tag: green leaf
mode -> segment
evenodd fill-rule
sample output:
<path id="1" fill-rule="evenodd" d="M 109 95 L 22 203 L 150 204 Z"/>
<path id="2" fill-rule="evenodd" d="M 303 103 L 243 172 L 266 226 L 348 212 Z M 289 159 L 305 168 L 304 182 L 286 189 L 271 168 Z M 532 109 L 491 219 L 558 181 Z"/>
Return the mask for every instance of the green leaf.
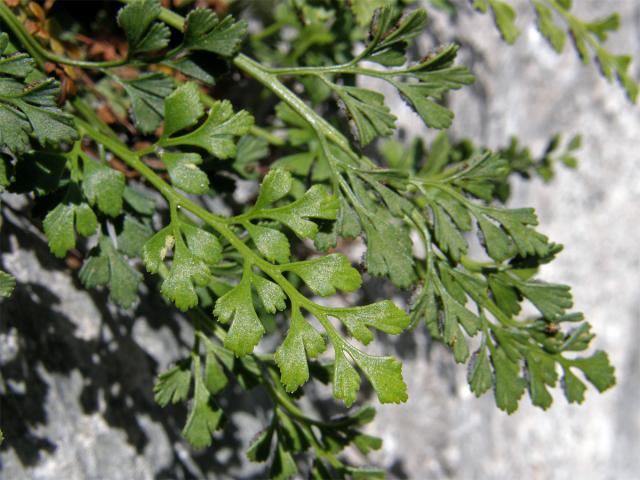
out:
<path id="1" fill-rule="evenodd" d="M 336 348 L 335 353 L 335 359 L 333 379 L 333 394 L 335 398 L 343 401 L 347 407 L 351 406 L 356 399 L 360 386 L 361 381 L 360 376 L 356 370 L 347 359 L 341 348 Z"/>
<path id="2" fill-rule="evenodd" d="M 378 450 L 382 447 L 382 439 L 370 435 L 362 434 L 357 434 L 353 440 L 353 442 L 357 449 L 364 455 L 368 455 L 371 451 Z"/>
<path id="3" fill-rule="evenodd" d="M 412 84 L 395 82 L 395 85 L 405 98 L 412 106 L 428 127 L 439 129 L 444 129 L 450 126 L 454 117 L 453 113 L 445 107 L 438 104 L 428 98 L 430 90 L 421 84 Z"/>
<path id="4" fill-rule="evenodd" d="M 204 375 L 204 382 L 209 392 L 213 395 L 223 390 L 228 383 L 228 379 L 222 367 L 217 359 L 215 352 L 211 344 L 205 342 L 206 350 L 206 359 Z"/>
<path id="5" fill-rule="evenodd" d="M 331 309 L 328 313 L 332 316 L 338 318 L 347 328 L 350 334 L 364 344 L 370 343 L 373 339 L 373 334 L 369 328 L 374 328 L 389 334 L 397 335 L 403 332 L 409 325 L 410 319 L 404 310 L 400 309 L 391 300 L 385 300 L 377 303 L 364 306 L 347 308 Z"/>
<path id="6" fill-rule="evenodd" d="M 195 285 L 203 286 L 207 284 L 210 278 L 210 274 L 209 270 L 203 261 L 194 255 L 183 242 L 178 241 L 175 246 L 174 255 L 171 267 L 168 274 L 162 283 L 161 288 L 161 293 L 174 303 L 179 309 L 184 311 L 197 305 L 198 301 Z M 160 257 L 162 250 L 158 251 L 159 242 L 157 240 L 152 244 L 153 250 L 149 250 L 151 264 Z M 166 235 L 163 241 L 167 241 Z M 155 236 L 149 241 L 154 240 Z"/>
<path id="7" fill-rule="evenodd" d="M 551 9 L 539 0 L 535 0 L 534 4 L 538 17 L 538 26 L 540 31 L 549 41 L 556 51 L 561 51 L 565 40 L 565 32 L 554 23 L 554 10 L 566 23 L 575 47 L 584 64 L 588 64 L 592 57 L 596 60 L 602 75 L 610 81 L 616 78 L 624 89 L 630 100 L 635 104 L 639 89 L 638 84 L 628 73 L 631 57 L 627 55 L 616 55 L 608 51 L 604 46 L 610 32 L 616 31 L 619 27 L 620 23 L 619 15 L 615 13 L 590 22 L 581 20 L 570 11 L 572 4 L 571 0 L 560 0 L 555 4 L 549 4 Z"/>
<path id="8" fill-rule="evenodd" d="M 510 414 L 517 409 L 518 403 L 524 392 L 527 386 L 527 382 L 523 378 L 519 376 L 520 368 L 518 364 L 510 359 L 500 347 L 492 351 L 491 357 L 495 373 L 495 393 L 496 403 L 499 408 Z"/>
<path id="9" fill-rule="evenodd" d="M 162 229 L 152 236 L 143 246 L 143 261 L 147 270 L 151 273 L 157 273 L 165 258 L 168 252 L 172 249 L 175 244 L 175 238 L 172 227 L 169 226 Z"/>
<path id="10" fill-rule="evenodd" d="M 502 0 L 488 0 L 490 6 L 494 16 L 495 22 L 504 40 L 508 43 L 514 43 L 520 33 L 515 24 L 516 13 L 512 6 Z M 486 0 L 482 0 L 483 3 Z M 476 1 L 475 3 L 480 3 Z"/>
<path id="11" fill-rule="evenodd" d="M 551 406 L 553 400 L 546 386 L 554 387 L 558 378 L 555 369 L 555 363 L 554 359 L 542 353 L 532 351 L 526 356 L 527 362 L 527 371 L 528 375 L 530 396 L 533 404 L 540 407 L 545 410 Z"/>
<path id="12" fill-rule="evenodd" d="M 199 195 L 206 193 L 209 189 L 209 179 L 206 173 L 196 166 L 202 164 L 202 159 L 200 155 L 195 153 L 169 152 L 162 152 L 160 157 L 167 168 L 172 184 L 176 187 L 188 193 Z"/>
<path id="13" fill-rule="evenodd" d="M 307 362 L 307 358 L 314 358 L 325 350 L 326 346 L 324 340 L 318 331 L 305 320 L 300 313 L 299 309 L 295 308 L 292 312 L 290 327 L 284 341 L 276 351 L 275 355 L 275 359 L 281 372 L 281 381 L 285 388 L 289 392 L 293 392 L 309 380 L 309 370 Z"/>
<path id="14" fill-rule="evenodd" d="M 159 375 L 158 379 L 154 387 L 154 396 L 155 400 L 160 406 L 164 407 L 170 403 L 175 404 L 187 399 L 191 383 L 192 374 L 190 358 L 177 363 L 177 365 L 173 367 Z"/>
<path id="15" fill-rule="evenodd" d="M 583 323 L 577 328 L 571 329 L 567 334 L 562 345 L 562 350 L 567 351 L 583 351 L 587 349 L 595 336 L 591 331 L 591 326 L 587 323 Z M 581 321 L 584 317 L 580 314 L 573 314 L 571 315 L 566 315 L 558 318 L 555 320 L 559 322 L 566 321 Z"/>
<path id="16" fill-rule="evenodd" d="M 289 260 L 290 252 L 290 246 L 287 237 L 281 232 L 277 230 L 256 225 L 247 222 L 245 226 L 256 247 L 261 254 L 270 261 L 274 261 L 280 263 L 285 263 Z"/>
<path id="17" fill-rule="evenodd" d="M 346 86 L 342 87 L 335 86 L 334 89 L 344 104 L 350 115 L 350 119 L 354 122 L 357 132 L 359 141 L 362 147 L 366 145 L 379 136 L 387 136 L 394 132 L 396 118 L 384 103 L 384 95 L 377 92 L 356 87 L 350 87 Z"/>
<path id="18" fill-rule="evenodd" d="M 246 110 L 234 114 L 230 101 L 216 101 L 209 111 L 208 116 L 204 123 L 193 131 L 177 137 L 170 137 L 166 134 L 157 142 L 162 147 L 181 145 L 188 145 L 198 147 L 221 159 L 233 158 L 236 153 L 236 148 L 234 137 L 245 135 L 253 124 L 253 118 Z"/>
<path id="19" fill-rule="evenodd" d="M 455 4 L 450 1 L 452 0 L 430 0 L 430 4 L 434 7 L 447 13 L 451 15 L 455 14 L 457 10 Z"/>
<path id="20" fill-rule="evenodd" d="M 383 200 L 392 215 L 398 218 L 402 218 L 406 215 L 410 215 L 413 211 L 415 209 L 414 204 L 395 191 L 389 188 L 377 181 L 372 181 L 371 184 Z"/>
<path id="21" fill-rule="evenodd" d="M 540 0 L 534 0 L 533 2 L 537 15 L 537 21 L 538 29 L 549 42 L 556 52 L 561 53 L 563 50 L 566 39 L 566 32 L 556 24 L 554 20 L 553 13 L 549 7 Z"/>
<path id="22" fill-rule="evenodd" d="M 142 256 L 144 245 L 153 233 L 152 228 L 145 223 L 142 223 L 130 215 L 125 215 L 124 218 L 122 232 L 117 236 L 118 244 L 118 250 L 130 257 L 137 257 Z"/>
<path id="23" fill-rule="evenodd" d="M 475 78 L 466 67 L 453 65 L 458 49 L 457 45 L 448 45 L 414 65 L 401 69 L 384 73 L 384 78 L 396 88 L 420 116 L 427 126 L 440 129 L 449 127 L 453 118 L 453 113 L 432 100 L 441 98 L 446 92 L 460 88 L 473 82 Z M 412 77 L 418 82 L 402 82 L 392 77 Z"/>
<path id="24" fill-rule="evenodd" d="M 10 41 L 7 33 L 2 32 L 0 35 L 0 75 L 6 75 L 19 78 L 25 78 L 32 72 L 35 66 L 34 60 L 27 53 L 18 53 L 18 52 L 4 56 L 6 47 Z"/>
<path id="25" fill-rule="evenodd" d="M 57 105 L 57 98 L 59 94 L 59 84 L 52 78 L 30 83 L 7 77 L 0 76 L 0 144 L 17 154 L 23 153 L 31 148 L 30 137 L 36 139 L 41 146 L 50 145 L 56 146 L 64 142 L 72 142 L 78 138 L 78 134 L 74 126 L 73 117 L 60 109 Z"/>
<path id="26" fill-rule="evenodd" d="M 77 232 L 83 236 L 89 236 L 94 234 L 97 228 L 97 219 L 92 209 L 86 204 L 82 203 L 80 204 L 74 204 L 75 222 Z"/>
<path id="27" fill-rule="evenodd" d="M 267 312 L 273 314 L 286 308 L 286 296 L 280 286 L 273 282 L 257 275 L 253 275 L 252 282 L 264 307 Z"/>
<path id="28" fill-rule="evenodd" d="M 324 480 L 331 477 L 331 473 L 323 461 L 317 458 L 315 458 L 311 469 L 309 478 L 312 480 Z"/>
<path id="29" fill-rule="evenodd" d="M 198 87 L 195 83 L 185 83 L 179 87 L 164 99 L 164 118 L 165 122 L 163 135 L 170 136 L 179 131 L 194 126 L 202 115 L 204 115 L 204 107 L 200 99 Z"/>
<path id="30" fill-rule="evenodd" d="M 452 148 L 450 144 L 448 136 L 446 132 L 440 132 L 436 137 L 431 144 L 430 149 L 422 167 L 419 172 L 419 176 L 428 176 L 440 172 L 445 165 L 449 162 L 449 158 Z M 454 216 L 455 219 L 458 216 Z"/>
<path id="31" fill-rule="evenodd" d="M 116 250 L 108 237 L 102 237 L 99 243 L 98 255 L 89 257 L 85 262 L 79 273 L 79 277 L 85 287 L 92 288 L 105 285 L 109 288 L 111 300 L 124 308 L 130 308 L 138 298 L 138 288 L 143 279 L 142 274 L 129 265 L 125 258 Z"/>
<path id="32" fill-rule="evenodd" d="M 566 310 L 572 307 L 573 303 L 569 287 L 565 285 L 552 284 L 534 281 L 529 282 L 520 282 L 515 285 L 521 293 L 531 301 L 542 314 L 546 318 L 551 320 L 564 314 Z"/>
<path id="33" fill-rule="evenodd" d="M 462 363 L 466 362 L 469 357 L 469 349 L 467 343 L 464 339 L 462 332 L 459 326 L 457 326 L 457 331 L 454 338 L 452 346 L 451 346 L 455 361 L 458 363 Z"/>
<path id="34" fill-rule="evenodd" d="M 338 234 L 344 238 L 355 238 L 360 235 L 361 231 L 360 222 L 357 215 L 354 210 L 350 207 L 345 199 L 341 197 L 341 207 L 338 212 L 336 220 L 328 230 L 321 231 L 315 236 L 314 243 L 316 250 L 324 252 L 337 246 Z"/>
<path id="35" fill-rule="evenodd" d="M 394 139 L 383 140 L 380 144 L 379 150 L 382 155 L 387 166 L 391 168 L 406 172 L 412 172 L 417 163 L 421 161 L 424 154 L 424 148 L 422 140 L 418 138 L 411 142 L 409 148 L 403 143 Z"/>
<path id="36" fill-rule="evenodd" d="M 294 476 L 298 471 L 296 464 L 290 452 L 285 450 L 282 443 L 278 441 L 276 449 L 276 453 L 270 470 L 270 478 L 273 480 L 285 480 Z"/>
<path id="37" fill-rule="evenodd" d="M 586 388 L 585 384 L 572 373 L 570 369 L 565 367 L 564 370 L 564 375 L 562 379 L 562 384 L 565 396 L 570 403 L 576 403 L 580 404 L 584 401 Z"/>
<path id="38" fill-rule="evenodd" d="M 220 322 L 231 324 L 224 342 L 225 347 L 231 350 L 238 356 L 245 355 L 252 352 L 254 347 L 258 344 L 263 335 L 265 330 L 256 313 L 252 300 L 250 278 L 243 276 L 242 280 L 238 285 L 218 299 L 213 312 Z"/>
<path id="39" fill-rule="evenodd" d="M 188 57 L 178 57 L 176 58 L 163 60 L 160 64 L 166 66 L 203 83 L 209 86 L 215 85 L 215 75 L 222 72 L 222 70 L 218 71 L 217 65 L 212 64 L 204 59 L 200 59 L 196 60 Z"/>
<path id="40" fill-rule="evenodd" d="M 518 314 L 521 309 L 519 302 L 520 302 L 520 298 L 515 288 L 514 289 L 509 277 L 502 274 L 491 274 L 488 279 L 488 284 L 491 290 L 492 295 L 499 308 L 507 314 L 511 316 Z"/>
<path id="41" fill-rule="evenodd" d="M 419 291 L 411 306 L 411 311 L 412 325 L 416 324 L 423 318 L 429 333 L 433 338 L 442 340 L 441 326 L 439 320 L 439 312 L 440 308 L 438 304 L 433 282 L 426 282 Z"/>
<path id="42" fill-rule="evenodd" d="M 29 123 L 12 108 L 4 105 L 0 102 L 0 144 L 5 145 L 10 150 L 14 152 L 19 153 L 26 151 L 30 146 L 29 137 L 32 129 Z"/>
<path id="43" fill-rule="evenodd" d="M 459 330 L 458 325 L 462 325 L 468 335 L 473 336 L 479 331 L 480 325 L 480 318 L 469 310 L 445 289 L 441 289 L 440 298 L 443 306 L 444 314 L 443 336 L 446 343 L 452 346 L 457 342 L 463 342 L 465 341 L 461 331 Z"/>
<path id="44" fill-rule="evenodd" d="M 289 204 L 279 207 L 271 209 L 257 209 L 250 212 L 249 214 L 251 218 L 266 218 L 275 220 L 285 225 L 289 228 L 301 239 L 313 239 L 318 232 L 318 226 L 311 219 L 335 220 L 339 206 L 339 202 L 336 197 L 328 194 L 324 186 L 315 184 L 311 187 L 301 198 Z M 262 202 L 259 196 L 258 202 Z"/>
<path id="45" fill-rule="evenodd" d="M 129 308 L 134 304 L 138 297 L 138 289 L 143 278 L 142 274 L 129 265 L 125 259 L 114 248 L 110 248 L 108 251 L 110 278 L 108 283 L 111 300 L 124 308 Z"/>
<path id="46" fill-rule="evenodd" d="M 274 169 L 266 176 L 255 207 L 246 214 L 250 218 L 266 218 L 277 221 L 287 226 L 301 239 L 309 238 L 313 239 L 318 232 L 318 226 L 310 219 L 335 220 L 339 204 L 338 199 L 332 195 L 329 195 L 323 185 L 313 185 L 300 199 L 281 207 L 266 209 L 265 206 L 281 198 L 291 190 L 291 173 L 281 169 Z"/>
<path id="47" fill-rule="evenodd" d="M 385 6 L 385 0 L 352 0 L 349 4 L 353 13 L 356 18 L 359 25 L 367 25 L 371 20 L 376 10 L 377 9 Z"/>
<path id="48" fill-rule="evenodd" d="M 219 428 L 223 414 L 222 410 L 215 404 L 200 374 L 200 364 L 199 357 L 195 357 L 194 363 L 195 377 L 195 387 L 193 404 L 186 423 L 182 432 L 183 435 L 195 449 L 201 449 L 211 445 L 213 433 Z"/>
<path id="49" fill-rule="evenodd" d="M 231 16 L 227 16 L 220 21 L 210 9 L 196 8 L 189 13 L 186 19 L 183 46 L 189 50 L 204 50 L 225 57 L 233 56 L 238 50 L 243 39 L 246 35 L 248 26 L 245 21 L 236 22 Z"/>
<path id="50" fill-rule="evenodd" d="M 370 27 L 370 43 L 367 47 L 370 51 L 366 58 L 384 65 L 390 66 L 401 65 L 405 62 L 405 53 L 408 43 L 425 30 L 427 15 L 425 10 L 417 9 L 410 12 L 406 16 L 401 16 L 400 12 L 388 3 L 373 16 Z M 369 4 L 372 2 L 363 2 Z"/>
<path id="51" fill-rule="evenodd" d="M 513 257 L 514 253 L 514 246 L 506 232 L 487 219 L 480 216 L 481 217 L 477 217 L 479 227 L 482 234 L 482 243 L 488 255 L 496 261 L 501 262 Z"/>
<path id="52" fill-rule="evenodd" d="M 222 257 L 222 247 L 217 237 L 211 233 L 200 228 L 186 223 L 180 223 L 180 230 L 184 237 L 188 247 L 192 253 L 206 264 L 213 265 L 219 262 Z"/>
<path id="53" fill-rule="evenodd" d="M 455 44 L 450 44 L 442 47 L 415 65 L 411 66 L 406 69 L 400 71 L 404 74 L 410 74 L 420 81 L 416 85 L 420 87 L 420 91 L 425 95 L 438 99 L 442 98 L 444 94 L 451 90 L 456 90 L 461 88 L 474 82 L 475 78 L 466 66 L 454 64 L 458 52 L 459 46 Z"/>
<path id="54" fill-rule="evenodd" d="M 575 359 L 571 361 L 570 365 L 579 369 L 583 372 L 589 382 L 593 384 L 600 393 L 615 385 L 616 381 L 614 368 L 610 363 L 607 353 L 600 351 L 596 351 L 591 357 Z"/>
<path id="55" fill-rule="evenodd" d="M 258 434 L 252 441 L 246 453 L 249 460 L 253 462 L 261 463 L 266 461 L 270 457 L 274 428 L 269 427 Z"/>
<path id="56" fill-rule="evenodd" d="M 237 144 L 237 151 L 233 166 L 236 171 L 245 178 L 256 180 L 259 176 L 259 161 L 268 157 L 269 153 L 269 145 L 268 141 L 262 138 L 249 135 L 244 135 Z"/>
<path id="57" fill-rule="evenodd" d="M 8 298 L 12 293 L 16 285 L 16 281 L 15 277 L 8 273 L 4 271 L 0 270 L 0 298 Z"/>
<path id="58" fill-rule="evenodd" d="M 357 290 L 361 285 L 361 277 L 358 271 L 352 267 L 347 257 L 342 254 L 335 253 L 320 258 L 292 263 L 283 266 L 282 268 L 292 272 L 299 276 L 315 294 L 322 296 L 327 296 L 334 295 L 337 289 L 347 292 Z"/>
<path id="59" fill-rule="evenodd" d="M 620 26 L 620 17 L 618 13 L 614 13 L 607 16 L 586 24 L 589 31 L 593 33 L 597 36 L 599 40 L 603 42 L 607 40 L 609 32 L 614 32 L 618 30 Z"/>
<path id="60" fill-rule="evenodd" d="M 279 439 L 286 450 L 292 453 L 299 453 L 304 451 L 311 446 L 310 445 L 307 439 L 305 431 L 303 432 L 298 423 L 293 420 L 289 415 L 283 412 L 283 410 L 278 409 L 275 411 L 279 426 Z"/>
<path id="61" fill-rule="evenodd" d="M 83 181 L 82 185 L 84 194 L 92 205 L 97 205 L 102 212 L 113 217 L 119 215 L 122 209 L 125 184 L 125 179 L 123 174 L 101 163 L 87 158 L 84 163 Z"/>
<path id="62" fill-rule="evenodd" d="M 438 205 L 432 205 L 431 209 L 434 215 L 434 227 L 435 238 L 438 245 L 443 252 L 448 253 L 455 262 L 459 261 L 460 257 L 466 253 L 468 249 L 468 245 L 465 239 L 461 234 L 449 215 Z"/>
<path id="63" fill-rule="evenodd" d="M 100 255 L 87 257 L 79 273 L 79 277 L 84 286 L 88 288 L 93 288 L 106 285 L 109 281 L 110 277 L 109 264 L 109 259 L 107 255 L 101 254 Z"/>
<path id="64" fill-rule="evenodd" d="M 475 352 L 470 363 L 468 373 L 468 382 L 472 391 L 476 397 L 479 397 L 488 391 L 493 385 L 493 376 L 491 370 L 489 359 L 487 355 L 486 349 L 483 345 L 479 350 Z"/>
<path id="65" fill-rule="evenodd" d="M 135 0 L 122 8 L 118 13 L 118 23 L 124 29 L 129 45 L 129 55 L 130 57 L 136 54 L 151 52 L 162 49 L 168 45 L 170 34 L 169 28 L 165 25 L 158 22 L 154 22 L 160 14 L 161 10 L 160 4 L 158 0 Z"/>
<path id="66" fill-rule="evenodd" d="M 118 81 L 124 88 L 131 100 L 133 115 L 136 127 L 143 133 L 146 134 L 153 132 L 160 124 L 163 118 L 165 98 L 170 95 L 173 90 L 174 84 L 172 79 L 160 73 L 152 73 L 142 75 L 137 78 L 130 80 L 118 79 Z"/>
<path id="67" fill-rule="evenodd" d="M 284 197 L 290 192 L 292 185 L 292 177 L 290 172 L 280 168 L 275 168 L 270 170 L 264 178 L 261 185 L 259 194 L 254 206 L 256 210 L 262 209 L 276 202 Z"/>
<path id="68" fill-rule="evenodd" d="M 381 403 L 403 403 L 408 399 L 407 388 L 402 377 L 402 364 L 393 357 L 381 357 L 368 355 L 352 347 L 348 352 L 371 383 Z"/>
<path id="69" fill-rule="evenodd" d="M 68 203 L 61 203 L 48 213 L 43 222 L 44 230 L 47 237 L 49 246 L 53 254 L 58 257 L 64 257 L 68 251 L 76 246 L 76 238 L 75 231 L 85 236 L 92 235 L 96 231 L 98 223 L 95 215 L 88 205 L 84 204 Z"/>
<path id="70" fill-rule="evenodd" d="M 488 202 L 492 200 L 496 182 L 504 180 L 511 171 L 507 160 L 498 155 L 487 152 L 482 153 L 472 154 L 468 160 L 462 164 L 464 170 L 454 180 L 454 184 L 476 197 Z M 489 208 L 482 210 L 491 212 L 503 210 Z M 534 224 L 536 222 L 534 214 Z"/>
<path id="71" fill-rule="evenodd" d="M 374 276 L 388 275 L 393 284 L 401 288 L 407 288 L 415 282 L 416 278 L 415 272 L 413 267 L 414 263 L 412 251 L 412 243 L 406 232 L 401 228 L 397 226 L 380 214 L 375 221 L 365 220 L 362 223 L 366 233 L 367 249 L 365 256 L 365 261 L 368 272 Z M 387 248 L 390 243 L 395 248 Z"/>
<path id="72" fill-rule="evenodd" d="M 529 227 L 538 223 L 534 210 L 530 208 L 508 209 L 492 209 L 485 210 L 486 215 L 492 218 L 500 223 L 504 229 L 510 236 L 519 255 L 524 256 L 532 255 L 535 256 L 545 256 L 550 251 L 550 245 L 547 237 Z"/>
<path id="73" fill-rule="evenodd" d="M 142 215 L 149 216 L 153 215 L 156 211 L 156 205 L 154 199 L 130 187 L 125 186 L 123 197 L 127 203 L 133 210 Z"/>

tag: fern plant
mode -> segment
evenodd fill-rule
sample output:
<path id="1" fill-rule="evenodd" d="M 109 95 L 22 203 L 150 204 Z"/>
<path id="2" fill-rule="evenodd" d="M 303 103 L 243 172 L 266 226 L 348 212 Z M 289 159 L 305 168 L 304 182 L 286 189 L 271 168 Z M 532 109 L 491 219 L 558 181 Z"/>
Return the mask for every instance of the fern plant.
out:
<path id="1" fill-rule="evenodd" d="M 52 254 L 63 259 L 72 249 L 84 258 L 78 277 L 87 288 L 107 289 L 112 302 L 125 310 L 135 305 L 142 282 L 157 286 L 169 304 L 184 312 L 193 325 L 193 348 L 185 358 L 159 376 L 153 392 L 160 406 L 187 401 L 189 408 L 182 435 L 196 448 L 212 447 L 226 413 L 215 398 L 232 382 L 249 391 L 262 388 L 272 401 L 271 420 L 247 448 L 250 461 L 267 462 L 271 478 L 288 478 L 300 471 L 314 478 L 379 478 L 381 470 L 349 464 L 340 452 L 351 446 L 365 454 L 382 443 L 362 430 L 376 412 L 359 394 L 363 382 L 371 385 L 380 403 L 404 403 L 409 396 L 400 363 L 395 357 L 373 355 L 365 348 L 377 337 L 426 327 L 432 339 L 447 346 L 458 363 L 467 364 L 469 387 L 477 397 L 491 391 L 498 408 L 513 413 L 526 391 L 534 405 L 546 410 L 553 403 L 549 390 L 561 384 L 568 402 L 582 403 L 589 382 L 601 393 L 616 382 L 606 352 L 587 352 L 594 336 L 582 314 L 574 312 L 569 286 L 544 282 L 537 273 L 540 266 L 552 261 L 563 248 L 539 231 L 534 209 L 506 207 L 511 175 L 552 177 L 557 162 L 575 167 L 579 136 L 564 143 L 556 135 L 540 159 L 514 141 L 509 147 L 494 153 L 469 141 L 455 142 L 445 132 L 454 120 L 445 96 L 474 82 L 470 70 L 456 61 L 457 45 L 444 45 L 421 59 L 413 59 L 409 45 L 427 29 L 427 11 L 398 1 L 282 1 L 259 28 L 249 29 L 246 21 L 199 7 L 163 8 L 158 0 L 126 0 L 115 17 L 127 48 L 101 59 L 69 31 L 69 18 L 56 19 L 56 4 L 0 0 L 0 189 L 26 195 L 36 205 Z M 633 102 L 638 88 L 627 72 L 631 59 L 605 50 L 606 35 L 619 26 L 618 16 L 588 22 L 575 17 L 568 0 L 532 0 L 541 32 L 558 52 L 564 48 L 567 29 L 585 63 L 594 56 L 606 78 L 617 77 Z M 396 119 L 383 94 L 361 86 L 360 77 L 379 79 L 397 91 L 428 128 L 445 130 L 431 142 L 385 139 L 396 131 Z M 316 418 L 302 408 L 301 397 L 308 382 L 326 383 L 346 409 L 338 418 Z M 407 308 L 388 299 L 362 305 L 342 293 L 359 291 L 364 277 L 382 277 L 411 297 Z M 491 12 L 504 39 L 516 40 L 515 12 L 507 0 L 476 0 L 471 3 L 479 12 Z M 236 178 L 260 183 L 258 193 L 247 202 L 236 202 L 225 186 Z M 367 246 L 361 262 L 340 252 L 354 238 Z M 0 295 L 8 296 L 16 283 L 9 273 L 0 272 Z M 226 202 L 228 214 L 215 213 L 210 207 L 213 196 Z M 465 7 L 441 0 L 428 7 L 449 10 Z M 535 308 L 522 314 L 524 301 Z M 265 348 L 265 334 L 276 348 Z"/>

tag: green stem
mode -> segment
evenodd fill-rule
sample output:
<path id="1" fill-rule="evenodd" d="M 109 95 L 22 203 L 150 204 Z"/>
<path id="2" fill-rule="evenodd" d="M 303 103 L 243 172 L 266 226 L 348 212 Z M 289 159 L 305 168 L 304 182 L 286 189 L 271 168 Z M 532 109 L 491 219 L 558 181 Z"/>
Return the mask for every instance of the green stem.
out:
<path id="1" fill-rule="evenodd" d="M 275 135 L 264 128 L 253 125 L 249 130 L 250 134 L 256 137 L 262 138 L 272 145 L 277 146 L 283 146 L 286 144 L 285 140 Z"/>
<path id="2" fill-rule="evenodd" d="M 135 153 L 139 158 L 142 157 L 149 155 L 155 152 L 157 148 L 155 144 L 145 147 L 135 151 Z"/>
<path id="3" fill-rule="evenodd" d="M 280 82 L 276 76 L 265 71 L 264 67 L 250 58 L 243 54 L 238 54 L 233 61 L 235 66 L 249 75 L 271 91 L 278 97 L 290 106 L 293 110 L 304 118 L 314 130 L 322 134 L 346 152 L 350 152 L 352 155 L 357 157 L 352 151 L 348 140 L 335 128 L 315 112 L 296 95 Z"/>
<path id="4" fill-rule="evenodd" d="M 250 37 L 251 42 L 256 42 L 258 43 L 279 31 L 283 27 L 288 23 L 284 20 L 280 20 L 271 24 L 267 27 L 262 29 L 261 31 L 254 34 Z"/>

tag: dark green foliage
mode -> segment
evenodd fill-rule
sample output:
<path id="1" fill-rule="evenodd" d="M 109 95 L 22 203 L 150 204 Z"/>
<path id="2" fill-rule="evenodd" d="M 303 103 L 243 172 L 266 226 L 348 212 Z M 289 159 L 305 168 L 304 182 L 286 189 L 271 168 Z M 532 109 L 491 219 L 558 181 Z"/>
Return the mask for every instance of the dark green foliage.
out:
<path id="1" fill-rule="evenodd" d="M 78 136 L 73 124 L 73 117 L 57 107 L 55 99 L 58 94 L 59 84 L 52 78 L 45 78 L 34 69 L 35 63 L 26 53 L 6 54 L 9 43 L 8 34 L 0 32 L 0 145 L 14 153 L 21 154 L 32 148 L 31 139 L 37 140 L 40 147 L 55 145 L 76 140 Z"/>

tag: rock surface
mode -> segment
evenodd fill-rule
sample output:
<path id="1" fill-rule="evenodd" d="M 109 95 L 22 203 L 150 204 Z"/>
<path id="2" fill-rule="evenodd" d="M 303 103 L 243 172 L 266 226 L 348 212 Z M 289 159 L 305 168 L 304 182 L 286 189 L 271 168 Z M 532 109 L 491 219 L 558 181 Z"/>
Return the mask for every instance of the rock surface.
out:
<path id="1" fill-rule="evenodd" d="M 527 479 L 634 479 L 640 469 L 640 330 L 636 327 L 640 308 L 640 252 L 636 246 L 640 233 L 636 206 L 640 204 L 639 110 L 627 102 L 620 89 L 605 82 L 592 67 L 582 67 L 571 49 L 557 57 L 533 27 L 527 1 L 517 0 L 524 34 L 513 48 L 502 43 L 489 17 L 463 12 L 452 25 L 437 15 L 432 26 L 441 42 L 458 38 L 474 52 L 467 58 L 479 78 L 475 87 L 450 96 L 455 115 L 454 133 L 493 147 L 504 146 L 512 134 L 540 150 L 555 131 L 585 134 L 578 171 L 560 171 L 551 186 L 537 181 L 517 183 L 512 204 L 537 207 L 543 231 L 566 247 L 559 259 L 543 271 L 546 279 L 572 284 L 576 306 L 586 314 L 598 335 L 596 347 L 608 350 L 617 369 L 618 387 L 600 396 L 591 389 L 584 406 L 569 406 L 556 391 L 556 403 L 547 413 L 531 407 L 525 398 L 518 412 L 510 417 L 497 410 L 490 395 L 477 400 L 466 387 L 465 369 L 452 363 L 449 353 L 429 346 L 423 334 L 401 338 L 395 349 L 402 358 L 411 400 L 402 406 L 382 406 L 370 431 L 385 438 L 384 448 L 371 459 L 390 470 L 392 478 Z M 235 446 L 246 443 L 264 421 L 261 399 L 239 406 L 240 412 L 225 432 L 225 443 L 214 452 L 192 453 L 179 438 L 181 409 L 161 411 L 152 400 L 153 375 L 179 357 L 189 343 L 189 328 L 151 291 L 133 312 L 120 312 L 107 307 L 106 295 L 79 290 L 76 275 L 68 274 L 63 263 L 52 258 L 40 234 L 21 228 L 9 211 L 0 237 L 1 265 L 16 276 L 19 285 L 13 298 L 0 304 L 0 422 L 7 440 L 0 450 L 0 477 L 11 479 L 97 479 L 261 478 L 261 469 L 248 465 Z M 581 16 L 592 17 L 615 9 L 622 14 L 623 30 L 611 39 L 612 51 L 640 52 L 640 4 L 626 0 L 580 2 Z M 425 135 L 412 113 L 399 103 L 393 107 L 410 133 Z"/>

